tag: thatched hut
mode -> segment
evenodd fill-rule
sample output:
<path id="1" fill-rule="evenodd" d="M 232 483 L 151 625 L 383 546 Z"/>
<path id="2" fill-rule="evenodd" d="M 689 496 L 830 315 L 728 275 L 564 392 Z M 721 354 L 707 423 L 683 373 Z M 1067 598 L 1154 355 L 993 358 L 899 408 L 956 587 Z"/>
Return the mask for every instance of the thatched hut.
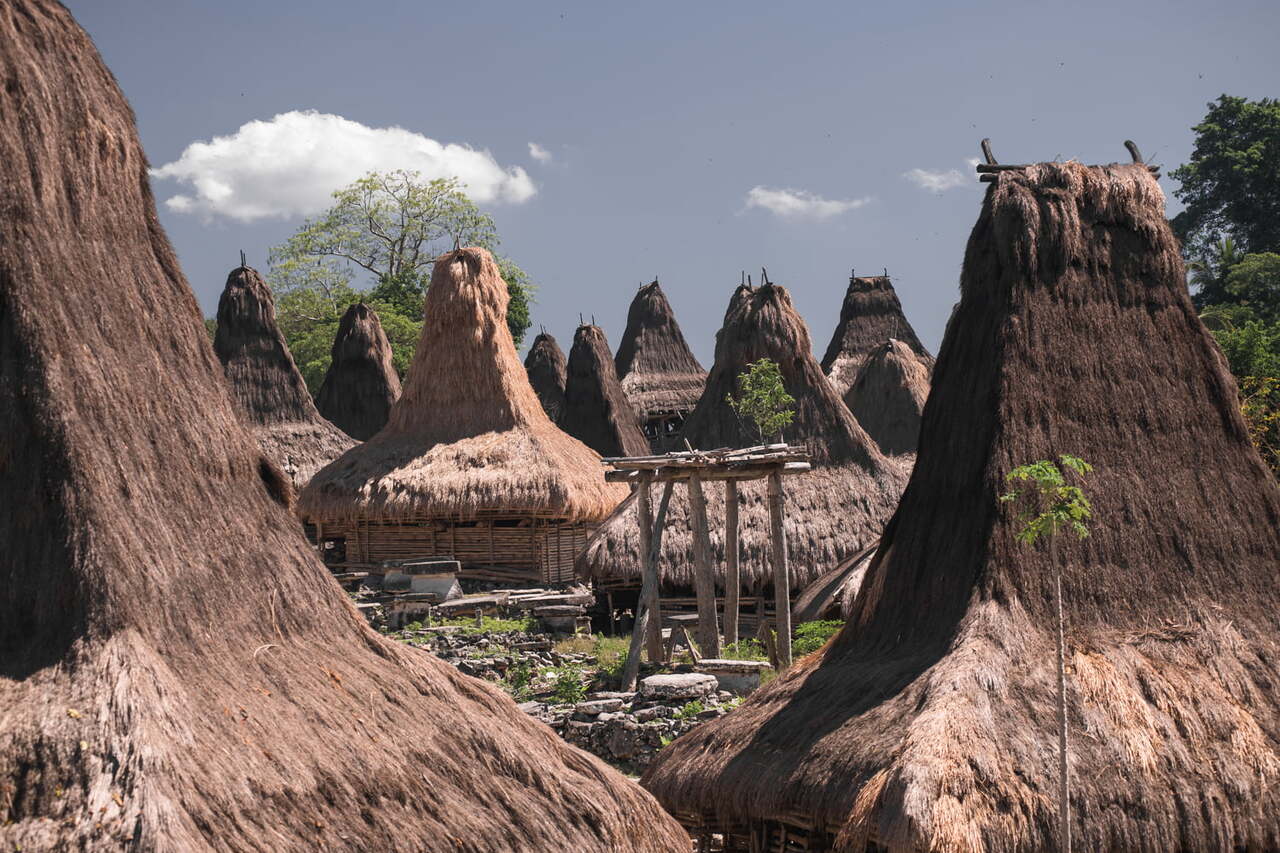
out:
<path id="1" fill-rule="evenodd" d="M 603 456 L 636 456 L 649 454 L 650 449 L 636 412 L 624 393 L 618 380 L 609 346 L 603 330 L 599 326 L 583 324 L 577 329 L 568 359 L 564 409 L 559 422 L 561 428 Z"/>
<path id="2" fill-rule="evenodd" d="M 918 338 L 905 316 L 899 299 L 888 276 L 857 277 L 851 275 L 835 330 L 821 362 L 822 368 L 842 398 L 855 380 L 862 365 L 873 351 L 891 338 L 904 342 L 932 371 L 934 359 Z"/>
<path id="3" fill-rule="evenodd" d="M 840 635 L 721 720 L 699 727 L 662 752 L 642 782 L 688 823 L 729 832 L 728 850 L 749 850 L 750 837 L 785 832 L 812 850 L 981 850 L 1058 850 L 1055 575 L 1062 568 L 1067 625 L 1068 711 L 1072 737 L 1069 783 L 1077 850 L 1272 850 L 1280 847 L 1280 492 L 1249 440 L 1234 380 L 1190 301 L 1177 243 L 1167 224 L 1160 187 L 1142 165 L 1089 167 L 1074 163 L 1045 163 L 998 173 L 969 241 L 961 279 L 961 301 L 941 348 L 913 475 Z M 1017 515 L 998 499 L 1014 466 L 1078 452 L 1096 467 L 1084 485 L 1094 506 L 1091 536 L 1058 538 L 1056 566 L 1044 541 L 1033 549 L 1016 542 Z"/>
<path id="4" fill-rule="evenodd" d="M 626 396 L 639 416 L 647 439 L 654 451 L 661 452 L 677 447 L 677 437 L 684 420 L 696 405 L 702 393 L 707 375 L 687 345 L 667 298 L 656 279 L 639 289 L 629 308 L 626 327 L 615 357 L 616 372 Z"/>
<path id="5" fill-rule="evenodd" d="M 564 409 L 566 376 L 566 358 L 554 337 L 543 330 L 536 336 L 524 362 L 525 369 L 529 380 L 544 410 L 553 422 L 558 421 Z"/>
<path id="6" fill-rule="evenodd" d="M 316 405 L 320 414 L 356 440 L 365 441 L 385 426 L 391 407 L 401 394 L 401 382 L 394 366 L 392 349 L 376 312 L 364 303 L 355 303 L 348 308 L 340 322 L 331 352 L 331 363 L 316 397 Z"/>
<path id="7" fill-rule="evenodd" d="M 356 442 L 320 415 L 277 325 L 272 293 L 256 269 L 243 265 L 230 272 L 218 305 L 214 350 L 223 366 L 226 383 L 246 422 L 266 454 L 288 474 L 294 486 L 300 489 L 318 469 L 330 462 Z"/>
<path id="8" fill-rule="evenodd" d="M 84 31 L 52 0 L 9 0 L 0 6 L 0 113 L 0 394 L 0 742 L 0 847 L 7 851 L 589 850 L 687 851 L 689 839 L 647 794 L 598 760 L 567 745 L 492 686 L 370 631 L 304 542 L 286 502 L 289 486 L 244 426 L 228 394 L 193 296 L 157 218 L 144 156 L 127 104 Z"/>
<path id="9" fill-rule="evenodd" d="M 871 351 L 843 399 L 858 422 L 877 443 L 883 452 L 890 455 L 915 454 L 921 418 L 930 387 L 930 367 L 903 341 L 891 339 Z"/>
<path id="10" fill-rule="evenodd" d="M 382 431 L 317 473 L 300 497 L 299 513 L 317 528 L 319 538 L 347 567 L 376 567 L 387 560 L 436 556 L 457 558 L 464 564 L 464 576 L 520 582 L 571 580 L 573 558 L 591 530 L 626 496 L 625 487 L 605 484 L 598 454 L 552 425 L 528 381 L 505 322 L 508 291 L 491 256 L 484 249 L 464 248 L 438 258 L 426 298 L 424 328 L 404 389 Z"/>
<path id="11" fill-rule="evenodd" d="M 809 332 L 784 288 L 772 284 L 754 288 L 743 286 L 736 289 L 716 340 L 715 359 L 703 394 L 684 426 L 684 434 L 695 448 L 745 447 L 760 444 L 760 437 L 749 430 L 725 402 L 726 395 L 739 393 L 738 378 L 750 363 L 766 357 L 778 363 L 787 392 L 795 399 L 795 418 L 783 435 L 791 444 L 803 446 L 812 455 L 813 471 L 786 478 L 786 529 L 792 589 L 799 590 L 849 554 L 875 542 L 905 486 L 908 466 L 884 456 L 842 403 L 812 356 Z M 579 559 L 579 571 L 604 586 L 633 587 L 639 582 L 641 564 L 636 507 L 622 507 L 599 530 Z M 764 482 L 756 481 L 739 486 L 741 580 L 748 589 L 770 583 L 769 518 Z M 693 541 L 685 492 L 677 489 L 671 501 L 659 565 L 660 578 L 669 591 L 693 585 Z M 706 490 L 713 557 L 718 577 L 723 577 L 724 492 L 718 488 Z"/>

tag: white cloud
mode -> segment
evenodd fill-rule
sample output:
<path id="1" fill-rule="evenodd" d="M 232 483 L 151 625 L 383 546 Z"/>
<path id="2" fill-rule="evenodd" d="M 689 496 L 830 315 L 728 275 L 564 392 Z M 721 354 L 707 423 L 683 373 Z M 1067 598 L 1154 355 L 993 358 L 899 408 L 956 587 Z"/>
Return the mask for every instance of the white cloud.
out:
<path id="1" fill-rule="evenodd" d="M 952 169 L 944 171 L 933 171 L 918 168 L 914 168 L 903 173 L 904 177 L 919 187 L 930 191 L 941 192 L 969 184 L 974 182 L 956 169 Z"/>
<path id="2" fill-rule="evenodd" d="M 868 197 L 845 200 L 835 200 L 825 199 L 807 191 L 787 189 L 773 189 L 758 185 L 747 192 L 746 205 L 748 209 L 756 207 L 762 208 L 784 218 L 793 218 L 826 219 L 866 205 L 873 199 Z"/>
<path id="3" fill-rule="evenodd" d="M 539 163 L 546 164 L 552 162 L 553 156 L 551 152 L 535 142 L 529 142 L 528 145 L 530 156 Z"/>
<path id="4" fill-rule="evenodd" d="M 269 119 L 246 122 L 233 134 L 190 143 L 178 159 L 151 171 L 153 179 L 171 179 L 188 186 L 190 191 L 169 197 L 164 204 L 178 212 L 227 217 L 243 222 L 272 217 L 284 218 L 316 214 L 331 205 L 331 193 L 371 171 L 416 170 L 428 178 L 457 177 L 470 198 L 479 203 L 501 202 L 522 203 L 538 191 L 522 167 L 502 168 L 489 152 L 454 143 L 445 144 L 399 127 L 372 128 L 340 116 L 312 111 L 290 111 Z"/>

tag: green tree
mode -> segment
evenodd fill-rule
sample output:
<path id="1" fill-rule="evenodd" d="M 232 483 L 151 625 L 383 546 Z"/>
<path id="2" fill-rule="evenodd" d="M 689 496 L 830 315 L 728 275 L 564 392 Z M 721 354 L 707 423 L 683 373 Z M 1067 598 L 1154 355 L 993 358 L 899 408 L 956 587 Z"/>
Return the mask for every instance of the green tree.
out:
<path id="1" fill-rule="evenodd" d="M 1181 185 L 1175 192 L 1186 208 L 1173 219 L 1174 229 L 1184 241 L 1189 257 L 1203 257 L 1208 246 L 1225 236 L 1233 236 L 1244 252 L 1260 252 L 1280 249 L 1280 101 L 1265 98 L 1257 101 L 1224 95 L 1209 104 L 1205 118 L 1192 128 L 1197 137 L 1190 161 L 1170 173 Z"/>
<path id="2" fill-rule="evenodd" d="M 1226 280 L 1232 266 L 1239 262 L 1241 257 L 1232 238 L 1227 236 L 1221 238 L 1207 249 L 1206 253 L 1200 257 L 1190 261 L 1187 266 L 1191 274 L 1190 283 L 1194 290 L 1192 298 L 1197 308 L 1202 310 L 1209 306 L 1229 301 L 1231 296 L 1227 289 Z"/>
<path id="3" fill-rule="evenodd" d="M 1280 320 L 1280 253 L 1249 253 L 1230 267 L 1225 277 L 1225 289 L 1233 301 L 1251 309 L 1258 318 L 1267 324 Z"/>
<path id="4" fill-rule="evenodd" d="M 748 365 L 748 369 L 738 376 L 739 395 L 736 399 L 731 395 L 726 395 L 726 402 L 740 419 L 745 418 L 751 421 L 757 431 L 760 442 L 765 443 L 775 436 L 780 436 L 783 428 L 791 423 L 794 417 L 794 398 L 786 392 L 778 365 L 770 359 L 764 358 Z"/>
<path id="5" fill-rule="evenodd" d="M 999 501 L 1010 503 L 1023 499 L 1016 516 L 1020 526 L 1015 534 L 1016 540 L 1030 547 L 1043 537 L 1048 541 L 1051 564 L 1055 572 L 1055 603 L 1057 614 L 1057 650 L 1059 749 L 1059 825 L 1063 851 L 1071 852 L 1071 834 L 1068 777 L 1068 733 L 1066 703 L 1065 624 L 1062 590 L 1062 571 L 1057 558 L 1057 534 L 1066 530 L 1081 538 L 1089 536 L 1085 521 L 1092 516 L 1092 507 L 1081 487 L 1067 483 L 1063 469 L 1070 470 L 1081 480 L 1092 470 L 1092 466 L 1079 457 L 1064 454 L 1059 456 L 1062 468 L 1050 460 L 1041 460 L 1015 468 L 1005 477 L 1009 483 L 1025 483 L 1025 488 L 1016 488 L 1000 496 Z"/>

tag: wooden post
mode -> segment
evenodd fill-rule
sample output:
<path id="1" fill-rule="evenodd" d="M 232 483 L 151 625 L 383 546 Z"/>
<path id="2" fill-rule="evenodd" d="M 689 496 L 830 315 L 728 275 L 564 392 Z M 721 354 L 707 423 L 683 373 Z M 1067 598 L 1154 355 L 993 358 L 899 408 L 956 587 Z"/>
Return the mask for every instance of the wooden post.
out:
<path id="1" fill-rule="evenodd" d="M 665 484 L 653 529 L 651 546 L 643 566 L 641 595 L 637 609 L 627 657 L 623 672 L 621 688 L 624 692 L 634 691 L 639 671 L 641 650 L 647 631 L 647 623 L 650 618 L 660 620 L 660 613 L 650 614 L 646 605 L 649 599 L 648 593 L 652 590 L 656 599 L 656 589 L 658 582 L 657 564 L 669 501 L 674 483 L 669 481 Z"/>
<path id="2" fill-rule="evenodd" d="M 732 645 L 738 642 L 739 624 L 740 594 L 738 497 L 737 480 L 725 480 L 725 576 L 724 585 L 725 593 L 724 640 L 727 645 Z"/>
<path id="3" fill-rule="evenodd" d="M 662 658 L 661 631 L 661 623 L 657 584 L 649 585 L 644 583 L 644 569 L 642 565 L 642 578 L 641 601 L 637 601 L 637 614 L 643 607 L 650 615 L 646 639 L 647 656 L 650 663 L 658 663 Z M 640 552 L 642 560 L 647 560 L 652 546 L 654 524 L 650 486 L 653 475 L 646 473 L 641 475 L 637 485 Z"/>
<path id="4" fill-rule="evenodd" d="M 715 586 L 705 502 L 700 474 L 695 469 L 688 479 L 694 554 L 694 576 L 698 615 L 697 641 L 704 656 L 717 659 L 720 655 L 719 630 L 716 606 Z"/>
<path id="5" fill-rule="evenodd" d="M 784 524 L 783 492 L 780 472 L 775 471 L 769 475 L 767 492 L 771 529 L 771 544 L 775 598 L 775 614 L 779 663 L 783 669 L 791 664 L 791 629 L 790 594 L 787 547 Z"/>

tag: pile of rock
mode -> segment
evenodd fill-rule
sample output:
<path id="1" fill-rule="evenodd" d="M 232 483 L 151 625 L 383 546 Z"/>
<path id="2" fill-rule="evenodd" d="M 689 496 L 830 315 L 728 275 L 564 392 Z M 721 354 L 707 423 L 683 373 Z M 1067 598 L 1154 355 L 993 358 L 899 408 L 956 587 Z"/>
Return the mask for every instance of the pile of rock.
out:
<path id="1" fill-rule="evenodd" d="M 587 668 L 597 664 L 595 655 L 557 652 L 553 647 L 553 638 L 547 635 L 522 632 L 484 632 L 468 631 L 459 626 L 434 626 L 416 630 L 399 632 L 397 636 L 410 644 L 429 651 L 466 674 L 493 681 L 500 681 L 514 666 L 525 665 L 535 668 L 570 666 Z"/>

